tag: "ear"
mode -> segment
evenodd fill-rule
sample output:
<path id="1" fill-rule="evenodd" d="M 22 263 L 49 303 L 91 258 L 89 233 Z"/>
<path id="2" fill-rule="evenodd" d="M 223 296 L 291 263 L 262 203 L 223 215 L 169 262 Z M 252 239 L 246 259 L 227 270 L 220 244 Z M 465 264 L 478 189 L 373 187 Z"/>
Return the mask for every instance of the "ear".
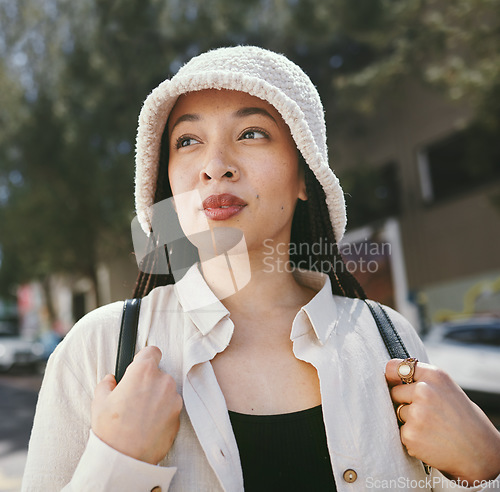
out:
<path id="1" fill-rule="evenodd" d="M 299 151 L 297 150 L 298 159 L 299 187 L 298 199 L 303 201 L 307 201 L 308 199 L 306 188 L 305 179 L 305 170 L 307 165 L 304 159 Z"/>
<path id="2" fill-rule="evenodd" d="M 298 198 L 303 201 L 307 201 L 308 199 L 306 188 L 304 173 L 301 173 L 301 175 L 299 185 L 299 189 Z"/>
<path id="3" fill-rule="evenodd" d="M 172 206 L 175 212 L 178 214 L 177 209 L 177 205 L 174 194 L 171 198 L 172 198 Z"/>

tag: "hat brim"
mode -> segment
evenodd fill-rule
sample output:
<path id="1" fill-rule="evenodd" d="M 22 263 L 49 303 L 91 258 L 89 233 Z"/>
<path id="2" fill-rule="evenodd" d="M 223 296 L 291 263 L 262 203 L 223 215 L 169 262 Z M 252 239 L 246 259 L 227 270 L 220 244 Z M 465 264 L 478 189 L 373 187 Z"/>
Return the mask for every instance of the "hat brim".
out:
<path id="1" fill-rule="evenodd" d="M 298 104 L 277 88 L 264 80 L 243 74 L 217 70 L 213 72 L 206 71 L 195 76 L 191 74 L 184 75 L 179 74 L 172 79 L 164 81 L 146 99 L 140 113 L 136 147 L 135 201 L 138 220 L 145 233 L 149 235 L 151 230 L 152 208 L 154 201 L 159 165 L 162 137 L 169 115 L 179 96 L 186 93 L 209 89 L 239 90 L 259 98 L 274 106 L 287 124 L 298 149 L 325 191 L 327 205 L 336 240 L 340 241 L 345 231 L 346 223 L 345 200 L 339 181 L 324 158 L 326 151 L 321 152 Z"/>

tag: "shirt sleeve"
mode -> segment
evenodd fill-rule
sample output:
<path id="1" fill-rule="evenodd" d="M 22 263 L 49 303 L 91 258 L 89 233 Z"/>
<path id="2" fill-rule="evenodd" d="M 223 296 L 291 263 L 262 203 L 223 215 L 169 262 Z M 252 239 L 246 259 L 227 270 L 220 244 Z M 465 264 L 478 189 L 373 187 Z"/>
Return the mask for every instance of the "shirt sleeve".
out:
<path id="1" fill-rule="evenodd" d="M 70 484 L 62 490 L 67 492 L 76 491 L 102 492 L 112 490 L 134 490 L 148 492 L 157 487 L 164 491 L 168 490 L 171 481 L 176 471 L 174 467 L 164 467 L 152 465 L 135 459 L 120 453 L 103 442 L 91 430 L 89 438 L 84 454 L 79 462 Z"/>
<path id="2" fill-rule="evenodd" d="M 175 472 L 176 468 L 164 468 L 136 460 L 115 450 L 96 437 L 91 430 L 91 405 L 96 384 L 108 373 L 113 372 L 118 337 L 113 327 L 120 324 L 121 306 L 112 309 L 89 315 L 76 325 L 56 349 L 49 359 L 37 404 L 22 486 L 22 492 L 83 491 L 135 490 L 148 492 L 157 486 L 166 491 Z"/>

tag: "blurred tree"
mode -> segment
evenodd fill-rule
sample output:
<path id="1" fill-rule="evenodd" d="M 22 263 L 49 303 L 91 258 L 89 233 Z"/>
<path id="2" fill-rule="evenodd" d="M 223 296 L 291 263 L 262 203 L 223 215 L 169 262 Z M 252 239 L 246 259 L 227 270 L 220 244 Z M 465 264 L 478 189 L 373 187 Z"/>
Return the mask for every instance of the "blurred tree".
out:
<path id="1" fill-rule="evenodd" d="M 16 106 L 30 115 L 11 132 L 11 141 L 1 146 L 0 179 L 11 178 L 0 205 L 2 264 L 0 271 L 0 289 L 7 290 L 10 285 L 32 279 L 44 279 L 51 274 L 61 272 L 86 276 L 93 280 L 97 291 L 97 269 L 98 261 L 131 249 L 127 225 L 131 217 L 133 192 L 132 151 L 138 101 L 135 107 L 127 101 L 133 94 L 128 86 L 130 78 L 120 78 L 113 64 L 113 52 L 109 63 L 96 51 L 98 18 L 93 14 L 81 24 L 71 16 L 45 16 L 48 7 L 68 13 L 68 2 L 44 2 L 42 11 L 30 2 L 23 2 L 15 13 L 22 28 L 18 31 L 6 31 L 22 45 L 27 25 L 37 30 L 44 44 L 41 54 L 45 61 L 44 71 L 32 50 L 23 50 L 25 70 L 18 77 L 24 83 L 24 98 Z M 10 58 L 11 64 L 18 56 L 12 39 Z M 92 35 L 80 34 L 93 23 Z M 53 32 L 63 32 L 64 36 L 56 37 Z"/>
<path id="2" fill-rule="evenodd" d="M 451 100 L 465 100 L 478 111 L 478 117 L 493 124 L 498 124 L 498 110 L 500 103 L 500 3 L 494 0 L 459 0 L 452 2 L 437 0 L 407 0 L 399 2 L 389 2 L 382 0 L 367 2 L 357 0 L 340 3 L 342 28 L 355 42 L 367 47 L 371 54 L 371 59 L 362 67 L 357 67 L 354 71 L 341 73 L 334 80 L 334 86 L 339 92 L 339 99 L 343 107 L 350 111 L 354 108 L 367 114 L 374 110 L 382 98 L 387 96 L 402 79 L 411 78 L 444 91 Z"/>
<path id="3" fill-rule="evenodd" d="M 16 140 L 16 136 L 26 119 L 22 107 L 23 93 L 16 81 L 10 75 L 4 63 L 0 59 L 0 127 L 3 131 L 0 131 L 0 295 L 9 293 L 8 287 L 18 279 L 17 267 L 11 260 L 11 248 L 14 247 L 15 240 L 7 240 L 9 233 L 7 225 L 8 205 L 11 200 L 12 190 L 23 184 L 23 178 L 14 163 L 20 152 Z"/>
<path id="4" fill-rule="evenodd" d="M 0 137 L 0 290 L 30 278 L 41 278 L 59 271 L 85 275 L 95 281 L 97 261 L 131 251 L 128 227 L 132 214 L 133 153 L 137 116 L 145 95 L 192 56 L 220 45 L 257 44 L 284 53 L 303 67 L 317 86 L 327 108 L 334 107 L 335 129 L 351 128 L 351 122 L 359 122 L 360 114 L 369 115 L 396 84 L 409 76 L 442 89 L 454 99 L 472 100 L 489 126 L 497 125 L 500 103 L 500 69 L 499 2 L 492 0 L 458 0 L 454 3 L 435 0 L 403 0 L 395 3 L 385 0 L 259 0 L 243 3 L 224 0 L 78 0 L 3 0 L 0 4 L 0 122 L 3 128 Z"/>

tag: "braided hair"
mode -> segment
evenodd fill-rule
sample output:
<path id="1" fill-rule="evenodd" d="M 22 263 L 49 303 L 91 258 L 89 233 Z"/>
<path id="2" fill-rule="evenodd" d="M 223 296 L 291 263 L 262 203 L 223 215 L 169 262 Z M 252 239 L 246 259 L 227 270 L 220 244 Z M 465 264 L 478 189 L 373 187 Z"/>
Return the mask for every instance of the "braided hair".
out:
<path id="1" fill-rule="evenodd" d="M 292 223 L 290 246 L 290 261 L 294 266 L 324 273 L 330 277 L 333 294 L 347 297 L 365 299 L 366 297 L 364 290 L 356 279 L 348 270 L 338 248 L 330 218 L 324 191 L 321 185 L 310 168 L 300 155 L 299 159 L 303 162 L 307 201 L 298 200 Z"/>
<path id="2" fill-rule="evenodd" d="M 324 190 L 299 152 L 299 164 L 303 169 L 308 200 L 304 201 L 298 200 L 292 223 L 290 246 L 290 264 L 294 267 L 323 272 L 329 276 L 334 294 L 347 297 L 365 299 L 366 295 L 355 277 L 348 271 L 337 245 L 326 202 Z M 173 196 L 168 178 L 168 145 L 167 130 L 165 129 L 162 139 L 159 167 L 155 197 L 155 204 Z M 135 297 L 143 297 L 156 287 L 176 283 L 172 273 L 164 274 L 146 273 L 140 270 L 133 295 Z M 159 260 L 160 255 L 166 255 L 170 272 L 170 261 L 166 245 L 165 248 L 155 249 L 146 259 L 141 270 L 154 271 L 154 266 Z"/>

